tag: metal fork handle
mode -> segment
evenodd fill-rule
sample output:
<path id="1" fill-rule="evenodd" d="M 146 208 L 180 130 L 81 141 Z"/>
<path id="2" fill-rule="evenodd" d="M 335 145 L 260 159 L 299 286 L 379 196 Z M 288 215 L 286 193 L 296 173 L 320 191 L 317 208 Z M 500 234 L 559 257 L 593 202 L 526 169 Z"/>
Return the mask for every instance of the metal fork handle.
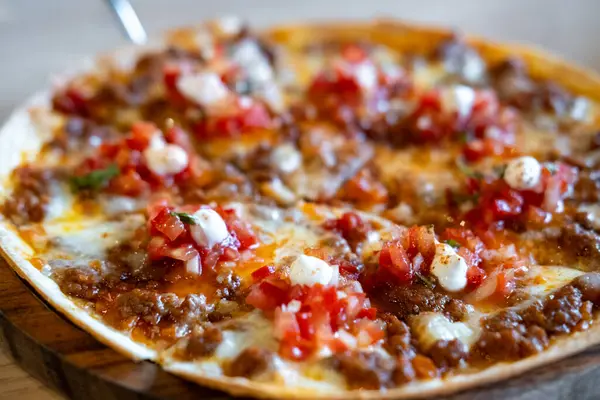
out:
<path id="1" fill-rule="evenodd" d="M 105 0 L 111 9 L 113 14 L 119 23 L 125 36 L 134 44 L 144 44 L 147 40 L 147 34 L 141 22 L 129 0 Z"/>

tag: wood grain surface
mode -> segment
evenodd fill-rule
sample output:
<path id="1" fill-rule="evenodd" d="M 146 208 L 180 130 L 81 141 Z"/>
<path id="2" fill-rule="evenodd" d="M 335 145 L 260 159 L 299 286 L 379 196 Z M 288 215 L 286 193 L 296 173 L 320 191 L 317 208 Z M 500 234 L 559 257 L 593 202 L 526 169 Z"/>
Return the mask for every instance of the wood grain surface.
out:
<path id="1" fill-rule="evenodd" d="M 4 349 L 31 375 L 68 398 L 89 400 L 102 399 L 208 399 L 221 400 L 229 398 L 226 394 L 189 383 L 167 373 L 151 362 L 135 363 L 106 347 L 59 315 L 33 293 L 30 287 L 20 279 L 16 275 L 4 261 L 0 259 L 0 336 Z M 560 362 L 530 372 L 518 378 L 450 396 L 445 400 L 486 400 L 503 399 L 531 400 L 596 399 L 600 398 L 600 347 L 594 347 L 583 353 Z M 39 399 L 59 399 L 57 395 L 13 368 L 5 369 L 8 359 L 0 357 L 0 398 Z"/>

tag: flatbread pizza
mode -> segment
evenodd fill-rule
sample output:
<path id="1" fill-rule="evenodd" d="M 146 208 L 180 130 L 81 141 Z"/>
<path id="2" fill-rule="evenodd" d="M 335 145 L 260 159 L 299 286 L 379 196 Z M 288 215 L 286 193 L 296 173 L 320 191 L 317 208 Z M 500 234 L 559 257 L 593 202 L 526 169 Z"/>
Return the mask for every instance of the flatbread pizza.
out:
<path id="1" fill-rule="evenodd" d="M 9 263 L 50 305 L 105 344 L 136 360 L 151 360 L 175 375 L 237 395 L 298 398 L 402 398 L 440 395 L 504 379 L 599 344 L 600 269 L 600 76 L 542 52 L 517 45 L 502 45 L 437 29 L 386 21 L 285 26 L 256 33 L 238 19 L 227 18 L 168 33 L 159 45 L 102 56 L 92 66 L 67 77 L 14 113 L 0 133 L 0 249 Z"/>

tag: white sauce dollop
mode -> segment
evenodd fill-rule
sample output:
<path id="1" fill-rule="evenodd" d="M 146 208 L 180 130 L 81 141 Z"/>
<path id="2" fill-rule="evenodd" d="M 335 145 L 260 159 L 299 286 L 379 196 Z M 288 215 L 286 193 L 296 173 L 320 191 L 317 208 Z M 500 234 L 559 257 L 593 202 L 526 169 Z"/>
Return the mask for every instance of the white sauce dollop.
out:
<path id="1" fill-rule="evenodd" d="M 472 111 L 475 101 L 476 94 L 474 90 L 470 87 L 462 85 L 457 85 L 448 88 L 444 88 L 441 92 L 441 101 L 443 109 L 448 113 L 452 113 L 456 112 L 459 118 L 463 119 L 469 117 Z"/>
<path id="2" fill-rule="evenodd" d="M 215 245 L 221 243 L 230 236 L 225 222 L 217 212 L 211 209 L 201 209 L 192 214 L 196 224 L 190 227 L 191 234 L 193 238 L 199 245 L 211 248 Z"/>
<path id="3" fill-rule="evenodd" d="M 504 179 L 508 185 L 514 189 L 521 190 L 527 190 L 536 187 L 539 183 L 541 178 L 542 168 L 541 164 L 534 158 L 530 156 L 524 156 L 512 160 L 508 163 L 504 175 Z"/>
<path id="4" fill-rule="evenodd" d="M 442 287 L 446 290 L 452 292 L 456 292 L 464 289 L 467 283 L 467 274 L 468 266 L 465 260 L 455 252 L 455 251 L 450 245 L 443 243 L 437 243 L 435 255 L 431 267 L 431 273 L 435 276 Z"/>
<path id="5" fill-rule="evenodd" d="M 289 277 L 292 284 L 305 285 L 311 286 L 318 283 L 324 285 L 326 285 L 330 283 L 334 275 L 334 270 L 328 263 L 316 257 L 304 255 L 303 254 L 298 256 L 290 266 Z"/>
<path id="6" fill-rule="evenodd" d="M 295 171 L 301 166 L 302 160 L 302 156 L 298 150 L 294 146 L 290 144 L 284 144 L 280 146 L 277 146 L 270 156 L 270 160 L 273 166 L 283 173 L 287 174 L 291 173 Z"/>
<path id="7" fill-rule="evenodd" d="M 177 145 L 165 143 L 160 134 L 156 134 L 151 140 L 150 146 L 143 151 L 143 156 L 145 160 L 147 167 L 154 173 L 161 176 L 176 174 L 183 171 L 188 166 L 189 160 L 187 152 L 181 147 Z"/>
<path id="8" fill-rule="evenodd" d="M 183 75 L 178 79 L 176 84 L 177 88 L 184 96 L 200 105 L 207 106 L 215 105 L 223 101 L 229 96 L 230 92 L 217 74 L 210 72 L 203 72 L 189 75 Z"/>

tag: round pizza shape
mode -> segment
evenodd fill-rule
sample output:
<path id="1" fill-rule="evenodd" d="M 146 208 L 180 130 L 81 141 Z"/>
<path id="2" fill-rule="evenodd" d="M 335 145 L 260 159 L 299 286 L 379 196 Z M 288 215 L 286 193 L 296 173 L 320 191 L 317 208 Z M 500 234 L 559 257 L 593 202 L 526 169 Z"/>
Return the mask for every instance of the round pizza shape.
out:
<path id="1" fill-rule="evenodd" d="M 600 343 L 597 324 L 600 301 L 600 76 L 537 50 L 516 45 L 503 45 L 438 29 L 390 21 L 284 26 L 257 33 L 237 19 L 225 19 L 171 32 L 157 45 L 124 50 L 100 57 L 91 67 L 66 77 L 15 112 L 0 133 L 0 249 L 15 271 L 60 312 L 107 345 L 136 360 L 152 360 L 175 375 L 237 395 L 308 398 L 406 398 L 442 394 L 501 380 Z"/>

